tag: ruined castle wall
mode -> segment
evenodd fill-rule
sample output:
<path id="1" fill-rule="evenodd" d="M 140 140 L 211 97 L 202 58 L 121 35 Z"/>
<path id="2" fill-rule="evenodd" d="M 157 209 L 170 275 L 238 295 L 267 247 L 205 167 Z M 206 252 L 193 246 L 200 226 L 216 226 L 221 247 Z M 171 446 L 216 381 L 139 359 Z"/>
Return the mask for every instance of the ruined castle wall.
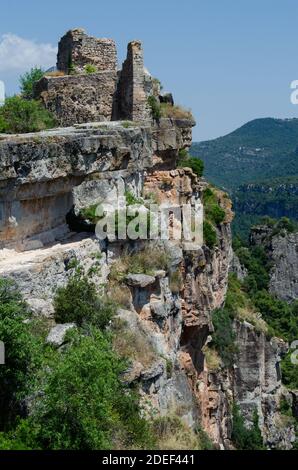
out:
<path id="1" fill-rule="evenodd" d="M 126 119 L 134 121 L 140 121 L 149 118 L 150 114 L 147 102 L 147 95 L 145 90 L 146 80 L 144 65 L 142 43 L 138 41 L 133 41 L 128 44 L 127 57 L 123 64 L 122 69 L 120 73 L 117 94 L 117 101 L 113 119 Z"/>
<path id="2" fill-rule="evenodd" d="M 61 39 L 58 46 L 57 66 L 58 70 L 68 74 L 70 67 L 78 71 L 83 71 L 85 66 L 88 64 L 94 65 L 97 69 L 97 71 L 116 71 L 117 65 L 117 54 L 115 42 L 111 39 L 101 38 L 100 39 L 89 36 L 81 29 L 76 29 L 67 32 Z"/>
<path id="3" fill-rule="evenodd" d="M 109 71 L 90 74 L 73 75 L 58 77 L 44 77 L 35 85 L 35 97 L 40 98 L 45 107 L 54 114 L 60 126 L 70 126 L 77 123 L 111 120 L 114 96 L 116 88 L 116 84 L 117 76 L 115 71 Z"/>

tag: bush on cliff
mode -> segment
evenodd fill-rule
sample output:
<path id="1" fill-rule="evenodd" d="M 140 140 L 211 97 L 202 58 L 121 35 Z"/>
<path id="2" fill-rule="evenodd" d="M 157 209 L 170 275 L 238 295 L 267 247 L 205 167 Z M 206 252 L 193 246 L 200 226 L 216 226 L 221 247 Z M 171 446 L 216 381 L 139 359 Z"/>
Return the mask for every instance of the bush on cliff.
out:
<path id="1" fill-rule="evenodd" d="M 41 68 L 37 67 L 33 67 L 29 72 L 27 72 L 20 77 L 20 86 L 21 94 L 24 99 L 26 99 L 30 100 L 34 98 L 34 84 L 44 76 L 44 72 Z"/>
<path id="2" fill-rule="evenodd" d="M 217 242 L 217 236 L 216 232 L 214 228 L 210 222 L 205 220 L 203 224 L 203 233 L 204 243 L 211 249 L 213 249 Z"/>
<path id="3" fill-rule="evenodd" d="M 257 411 L 255 410 L 253 414 L 253 423 L 251 428 L 247 428 L 245 425 L 243 416 L 241 414 L 239 406 L 234 403 L 232 411 L 233 417 L 232 440 L 238 451 L 239 450 L 264 450 L 262 435 L 259 426 L 259 420 Z"/>
<path id="4" fill-rule="evenodd" d="M 177 167 L 187 167 L 191 168 L 194 173 L 199 177 L 203 176 L 204 169 L 204 165 L 203 161 L 198 158 L 191 157 L 185 149 L 181 149 L 179 152 L 178 162 L 177 163 Z"/>
<path id="5" fill-rule="evenodd" d="M 235 342 L 236 336 L 233 330 L 233 318 L 231 314 L 227 309 L 223 308 L 224 309 L 218 309 L 214 311 L 212 317 L 212 321 L 214 328 L 214 332 L 212 336 L 212 345 L 217 351 L 225 366 L 226 367 L 232 367 L 234 360 L 235 354 L 238 350 L 237 346 Z"/>
<path id="6" fill-rule="evenodd" d="M 203 199 L 204 211 L 206 218 L 212 222 L 217 225 L 223 222 L 225 218 L 225 212 L 220 206 L 217 199 L 216 195 L 212 189 L 208 187 L 204 190 L 203 195 Z"/>
<path id="7" fill-rule="evenodd" d="M 32 335 L 30 329 L 30 323 L 23 323 L 29 314 L 26 305 L 22 300 L 15 286 L 11 281 L 4 279 L 0 279 L 0 340 L 4 342 L 5 348 L 5 364 L 0 366 L 0 430 L 6 429 L 10 428 L 22 407 L 22 402 L 30 390 L 33 382 L 34 373 L 40 365 L 41 357 L 41 346 L 37 338 Z"/>
<path id="8" fill-rule="evenodd" d="M 54 127 L 55 121 L 51 114 L 44 108 L 40 102 L 33 100 L 25 100 L 18 96 L 12 96 L 14 97 L 7 98 L 4 105 L 0 109 L 0 133 L 22 133 L 35 132 Z"/>
<path id="9" fill-rule="evenodd" d="M 91 327 L 87 335 L 83 335 L 79 332 L 72 332 L 70 344 L 44 370 L 42 377 L 42 392 L 35 397 L 34 404 L 29 417 L 23 419 L 13 431 L 0 435 L 0 449 L 19 449 L 82 450 L 88 450 L 138 448 L 147 448 L 153 445 L 153 439 L 147 422 L 140 417 L 139 402 L 137 394 L 127 388 L 121 380 L 121 376 L 127 366 L 125 361 L 121 360 L 112 349 L 112 336 Z"/>
<path id="10" fill-rule="evenodd" d="M 277 298 L 268 291 L 271 266 L 270 258 L 263 246 L 243 246 L 238 239 L 234 247 L 235 251 L 239 258 L 241 263 L 247 268 L 248 274 L 242 284 L 243 288 L 247 293 L 256 310 L 260 313 L 268 325 L 268 335 L 281 337 L 290 344 L 298 338 L 298 302 L 292 302 L 291 304 Z M 282 376 L 282 381 L 287 387 L 295 389 L 298 388 L 298 366 L 291 362 L 292 349 L 281 362 Z M 288 227 L 288 221 L 282 220 L 278 225 L 275 220 L 273 224 L 276 227 Z M 269 219 L 269 225 L 272 226 L 272 222 Z"/>
<path id="11" fill-rule="evenodd" d="M 66 286 L 58 288 L 54 299 L 55 319 L 57 323 L 75 322 L 79 326 L 86 324 L 91 324 L 101 329 L 105 329 L 112 319 L 115 314 L 115 305 L 111 300 L 99 296 L 95 284 L 79 272 L 70 278 Z"/>
<path id="12" fill-rule="evenodd" d="M 136 395 L 122 384 L 120 377 L 126 367 L 125 362 L 119 359 L 112 349 L 110 336 L 91 328 L 86 337 L 76 333 L 72 339 L 72 344 L 61 357 L 57 364 L 47 373 L 44 394 L 37 403 L 35 410 L 30 418 L 36 446 L 45 449 L 75 449 L 87 450 L 121 448 L 134 446 L 141 447 L 151 441 L 147 423 L 140 417 L 138 399 Z"/>

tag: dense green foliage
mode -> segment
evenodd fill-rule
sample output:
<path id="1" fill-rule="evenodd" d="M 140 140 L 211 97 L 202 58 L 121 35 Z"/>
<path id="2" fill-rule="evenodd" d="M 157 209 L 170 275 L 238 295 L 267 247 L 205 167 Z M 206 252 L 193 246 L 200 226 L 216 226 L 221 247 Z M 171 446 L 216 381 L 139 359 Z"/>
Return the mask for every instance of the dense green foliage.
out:
<path id="1" fill-rule="evenodd" d="M 258 415 L 256 409 L 253 416 L 253 423 L 251 428 L 248 428 L 245 426 L 243 417 L 240 412 L 239 406 L 233 403 L 233 419 L 232 440 L 234 444 L 238 450 L 264 450 L 263 441 L 261 433 L 258 422 L 259 422 Z"/>
<path id="2" fill-rule="evenodd" d="M 120 446 L 142 445 L 148 438 L 147 424 L 139 416 L 138 401 L 134 393 L 126 389 L 118 378 L 125 368 L 124 364 L 111 349 L 111 338 L 96 329 L 91 328 L 87 336 L 76 334 L 71 345 L 58 362 L 47 375 L 44 390 L 44 396 L 37 402 L 35 410 L 29 420 L 34 438 L 39 448 L 48 449 L 112 449 L 116 444 Z"/>
<path id="3" fill-rule="evenodd" d="M 212 345 L 218 352 L 223 362 L 226 367 L 230 367 L 233 365 L 235 353 L 237 352 L 237 347 L 235 343 L 235 335 L 232 324 L 233 322 L 233 316 L 231 311 L 227 307 L 222 309 L 218 309 L 213 312 L 212 319 L 213 324 L 214 328 L 214 332 L 212 336 Z"/>
<path id="4" fill-rule="evenodd" d="M 244 287 L 255 306 L 269 326 L 269 333 L 284 339 L 290 344 L 298 338 L 298 303 L 297 301 L 290 304 L 285 301 L 277 299 L 276 297 L 268 292 L 269 277 L 269 273 L 271 266 L 270 258 L 262 246 L 253 246 L 243 247 L 238 239 L 235 244 L 234 248 L 241 262 L 248 270 L 248 275 L 244 282 Z M 298 388 L 298 366 L 291 363 L 290 359 L 291 351 L 282 362 L 283 383 L 291 388 Z M 293 226 L 287 219 L 282 219 L 278 223 L 274 223 L 273 230 L 273 234 L 281 233 L 286 227 L 292 230 Z"/>
<path id="5" fill-rule="evenodd" d="M 4 105 L 0 109 L 0 133 L 20 133 L 35 132 L 53 127 L 54 127 L 55 122 L 51 114 L 44 108 L 40 102 L 33 100 L 25 100 L 18 96 L 12 96 L 14 97 L 7 98 Z"/>
<path id="6" fill-rule="evenodd" d="M 81 327 L 84 324 L 91 324 L 103 330 L 110 322 L 115 314 L 115 305 L 109 300 L 99 296 L 95 284 L 86 277 L 77 272 L 69 281 L 65 287 L 60 287 L 57 291 L 54 301 L 55 313 L 55 319 L 57 323 L 61 323 L 74 322 Z"/>
<path id="7" fill-rule="evenodd" d="M 88 74 L 96 73 L 97 71 L 97 67 L 95 65 L 91 64 L 86 64 L 84 68 L 84 71 Z"/>
<path id="8" fill-rule="evenodd" d="M 232 198 L 236 214 L 232 225 L 234 234 L 246 240 L 248 236 L 251 225 L 259 223 L 262 216 L 267 215 L 271 217 L 278 218 L 285 216 L 298 220 L 298 119 L 281 120 L 268 118 L 251 121 L 232 133 L 214 140 L 193 144 L 191 154 L 202 159 L 205 166 L 205 175 L 210 182 L 229 191 Z"/>
<path id="9" fill-rule="evenodd" d="M 156 97 L 152 95 L 151 94 L 148 98 L 148 104 L 151 110 L 151 112 L 153 119 L 158 120 L 160 119 L 161 115 L 161 113 L 160 104 Z"/>
<path id="10" fill-rule="evenodd" d="M 5 343 L 5 365 L 0 365 L 0 430 L 8 428 L 12 425 L 17 415 L 21 411 L 22 405 L 22 401 L 29 392 L 32 384 L 35 370 L 40 364 L 40 345 L 37 339 L 32 337 L 30 330 L 30 323 L 24 323 L 24 320 L 28 319 L 29 314 L 26 306 L 18 293 L 14 284 L 8 280 L 0 279 L 0 339 Z"/>
<path id="11" fill-rule="evenodd" d="M 204 164 L 202 160 L 198 158 L 194 158 L 190 156 L 188 152 L 184 149 L 179 150 L 179 156 L 177 164 L 178 167 L 187 167 L 191 168 L 194 173 L 199 177 L 202 177 L 204 170 Z"/>
<path id="12" fill-rule="evenodd" d="M 23 322 L 29 315 L 27 308 L 13 285 L 6 280 L 0 280 L 0 337 L 6 347 L 6 363 L 0 369 L 0 395 L 1 405 L 0 449 L 78 449 L 147 448 L 155 445 L 149 425 L 140 415 L 138 395 L 124 384 L 121 377 L 127 366 L 126 360 L 119 357 L 113 349 L 113 333 L 100 329 L 106 326 L 107 318 L 102 321 L 101 313 L 96 313 L 96 306 L 101 311 L 102 305 L 97 297 L 92 285 L 77 273 L 55 300 L 60 315 L 69 315 L 71 306 L 75 308 L 78 300 L 81 311 L 86 313 L 87 317 L 83 322 L 80 312 L 76 310 L 76 320 L 84 326 L 67 334 L 67 344 L 61 349 L 57 351 L 41 342 L 41 338 L 30 322 Z M 30 396 L 30 413 L 28 416 L 25 402 Z M 89 297 L 82 293 L 84 287 Z M 71 302 L 70 294 L 75 298 Z"/>
<path id="13" fill-rule="evenodd" d="M 220 207 L 218 198 L 214 190 L 208 187 L 204 190 L 202 199 L 204 210 L 203 237 L 205 243 L 211 250 L 217 243 L 217 233 L 215 227 L 223 222 L 225 218 L 225 210 L 221 207 Z"/>
<path id="14" fill-rule="evenodd" d="M 242 184 L 251 183 L 269 178 L 298 175 L 297 143 L 298 139 L 298 119 L 283 120 L 279 119 L 266 118 L 251 121 L 228 135 L 209 141 L 194 143 L 191 149 L 191 155 L 200 157 L 204 161 L 206 177 L 214 184 L 229 190 L 234 189 Z"/>
<path id="15" fill-rule="evenodd" d="M 215 230 L 212 225 L 209 221 L 205 220 L 203 223 L 203 235 L 204 243 L 211 249 L 213 249 L 217 242 L 217 235 Z"/>
<path id="16" fill-rule="evenodd" d="M 207 219 L 217 225 L 223 222 L 225 218 L 225 211 L 220 207 L 216 196 L 214 192 L 211 188 L 210 189 L 209 187 L 204 190 L 203 195 L 204 214 Z"/>
<path id="17" fill-rule="evenodd" d="M 24 99 L 26 99 L 30 100 L 34 98 L 34 84 L 44 76 L 44 72 L 41 68 L 37 67 L 33 67 L 35 68 L 31 68 L 31 70 L 20 77 L 20 86 L 21 94 Z"/>

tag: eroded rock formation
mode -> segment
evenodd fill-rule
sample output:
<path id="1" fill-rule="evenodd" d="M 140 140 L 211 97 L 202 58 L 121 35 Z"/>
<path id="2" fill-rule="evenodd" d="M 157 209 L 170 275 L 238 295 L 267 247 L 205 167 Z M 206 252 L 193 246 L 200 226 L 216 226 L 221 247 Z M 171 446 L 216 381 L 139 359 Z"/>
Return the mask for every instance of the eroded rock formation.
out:
<path id="1" fill-rule="evenodd" d="M 134 196 L 153 197 L 158 204 L 168 203 L 176 206 L 201 204 L 202 194 L 207 185 L 205 180 L 196 176 L 190 168 L 176 168 L 180 149 L 189 149 L 193 121 L 186 119 L 168 119 L 152 120 L 147 105 L 147 94 L 159 92 L 144 69 L 141 45 L 137 40 L 128 45 L 128 56 L 116 81 L 115 49 L 113 41 L 92 39 L 79 29 L 66 34 L 59 44 L 58 67 L 68 74 L 70 65 L 82 71 L 90 62 L 98 68 L 97 73 L 45 78 L 36 85 L 36 93 L 55 114 L 60 123 L 74 126 L 35 134 L 0 136 L 0 275 L 15 280 L 21 293 L 35 314 L 46 317 L 53 322 L 53 300 L 56 288 L 66 284 L 78 264 L 102 289 L 106 284 L 113 264 L 128 246 L 137 251 L 149 242 L 143 241 L 100 241 L 91 232 L 93 228 L 79 218 L 80 211 L 107 198 L 123 196 L 129 190 Z M 254 410 L 258 411 L 264 442 L 269 447 L 290 448 L 294 437 L 293 426 L 282 422 L 279 412 L 280 397 L 285 393 L 281 384 L 279 363 L 285 344 L 276 338 L 268 338 L 248 322 L 234 321 L 238 351 L 234 366 L 228 369 L 219 363 L 216 369 L 207 364 L 205 349 L 213 334 L 212 311 L 224 305 L 232 256 L 230 223 L 233 217 L 230 200 L 220 191 L 216 192 L 218 203 L 225 212 L 225 219 L 215 227 L 217 240 L 216 247 L 210 248 L 202 241 L 190 247 L 180 240 L 157 241 L 158 247 L 168 255 L 168 267 L 149 274 L 129 272 L 120 287 L 128 292 L 126 308 L 119 309 L 118 316 L 127 322 L 128 329 L 140 337 L 146 346 L 144 354 L 132 361 L 124 380 L 139 385 L 144 409 L 148 416 L 177 414 L 192 427 L 202 426 L 218 448 L 232 448 L 232 402 L 238 402 L 247 423 L 251 423 Z M 56 326 L 48 338 L 59 346 L 63 343 L 65 329 Z M 138 122 L 111 121 L 112 117 Z"/>

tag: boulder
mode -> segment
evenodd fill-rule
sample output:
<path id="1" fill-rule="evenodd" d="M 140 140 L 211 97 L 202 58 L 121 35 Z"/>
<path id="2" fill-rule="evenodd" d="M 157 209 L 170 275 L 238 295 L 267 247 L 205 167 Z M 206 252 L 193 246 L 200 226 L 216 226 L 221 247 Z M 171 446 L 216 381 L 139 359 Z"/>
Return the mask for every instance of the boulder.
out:
<path id="1" fill-rule="evenodd" d="M 58 324 L 53 327 L 50 331 L 46 339 L 47 343 L 57 347 L 59 347 L 63 344 L 65 340 L 65 336 L 68 330 L 73 329 L 71 328 L 76 328 L 76 324 L 74 323 L 66 323 L 64 324 Z"/>
<path id="2" fill-rule="evenodd" d="M 143 288 L 148 286 L 154 283 L 155 281 L 155 277 L 143 274 L 133 274 L 129 273 L 126 277 L 125 280 L 128 285 L 134 287 L 139 287 Z"/>

